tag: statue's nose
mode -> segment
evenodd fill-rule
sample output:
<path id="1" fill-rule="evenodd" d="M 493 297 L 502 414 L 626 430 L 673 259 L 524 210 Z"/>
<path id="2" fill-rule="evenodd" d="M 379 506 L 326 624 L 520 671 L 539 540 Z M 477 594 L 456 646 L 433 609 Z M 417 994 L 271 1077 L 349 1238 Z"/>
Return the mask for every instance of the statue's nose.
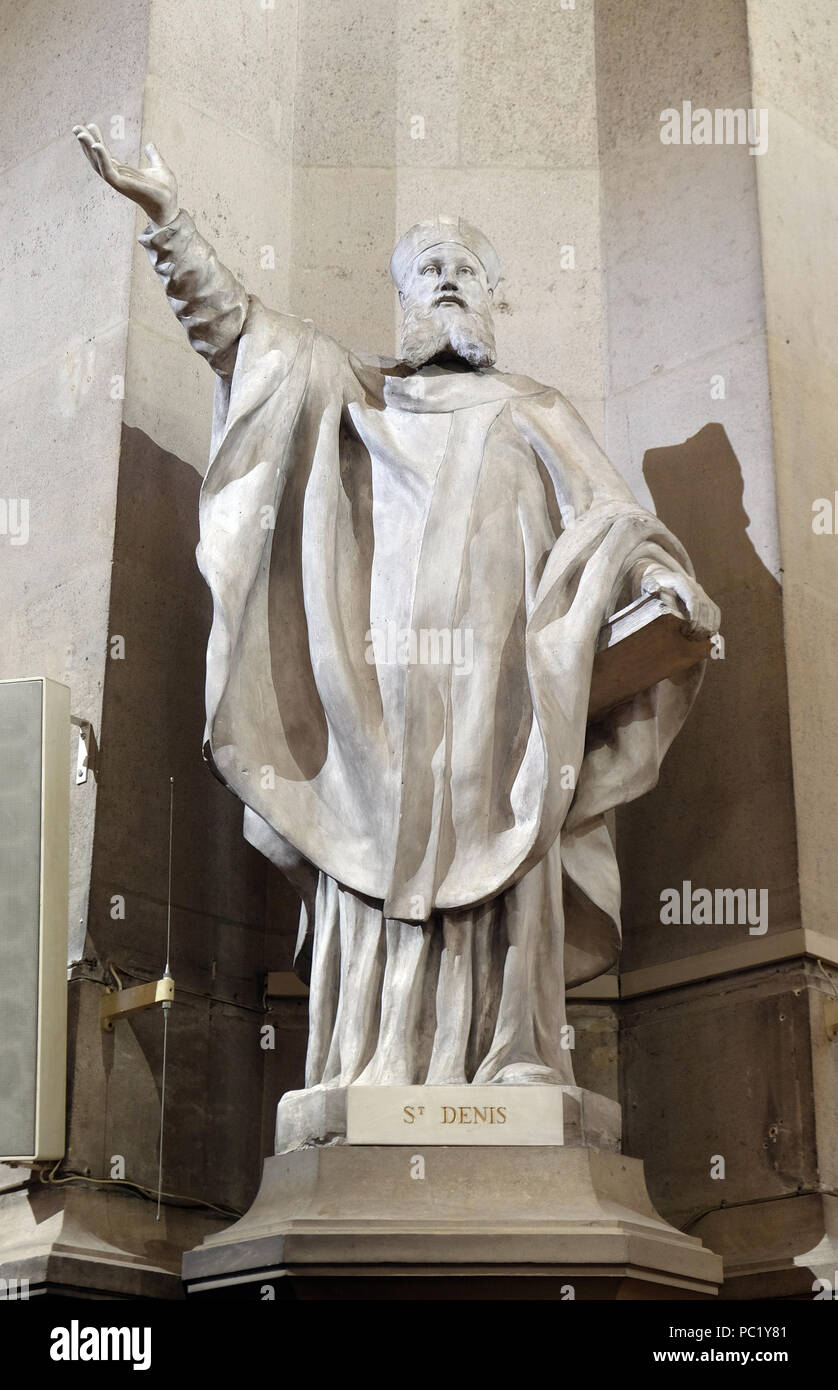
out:
<path id="1" fill-rule="evenodd" d="M 443 278 L 438 288 L 438 292 L 451 291 L 458 291 L 459 287 L 457 279 L 448 272 Z"/>

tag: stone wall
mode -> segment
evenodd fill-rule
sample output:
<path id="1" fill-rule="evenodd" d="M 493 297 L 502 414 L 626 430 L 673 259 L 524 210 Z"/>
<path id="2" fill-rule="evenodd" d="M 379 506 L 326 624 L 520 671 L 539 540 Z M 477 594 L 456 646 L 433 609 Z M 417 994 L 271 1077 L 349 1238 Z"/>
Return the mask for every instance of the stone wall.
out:
<path id="1" fill-rule="evenodd" d="M 820 7 L 699 3 L 679 7 L 653 0 L 627 6 L 607 0 L 597 6 L 597 59 L 609 372 L 606 408 L 606 450 L 637 492 L 684 541 L 703 584 L 721 606 L 725 659 L 710 662 L 697 705 L 664 765 L 658 789 L 617 817 L 624 894 L 620 1068 L 627 1150 L 644 1156 L 651 1193 L 663 1213 L 725 1254 L 731 1296 L 811 1291 L 811 1271 L 799 1257 L 819 1242 L 829 1218 L 822 1197 L 823 1133 L 834 1134 L 834 1060 L 822 1025 L 823 1000 L 833 987 L 816 955 L 831 948 L 826 843 L 834 825 L 835 772 L 825 696 L 831 647 L 810 605 L 829 604 L 830 540 L 811 537 L 811 499 L 830 490 L 825 424 L 827 331 L 815 374 L 808 365 L 832 289 L 819 254 L 831 198 L 812 110 L 834 106 L 825 90 L 826 10 Z M 743 144 L 663 145 L 659 115 L 686 102 L 705 109 L 764 108 L 768 148 L 755 155 Z M 762 922 L 666 923 L 661 919 L 661 892 L 745 887 L 765 896 Z M 810 104 L 805 133 L 777 109 L 805 94 Z"/>
<path id="2" fill-rule="evenodd" d="M 5 349 L 0 371 L 4 426 L 0 494 L 29 506 L 29 539 L 20 546 L 1 536 L 4 603 L 0 679 L 40 674 L 71 686 L 73 712 L 100 726 L 122 409 L 119 380 L 124 375 L 131 289 L 130 252 L 134 221 L 132 208 L 103 197 L 85 161 L 73 160 L 72 124 L 88 117 L 109 132 L 112 113 L 123 117 L 125 158 L 137 158 L 146 63 L 146 0 L 117 0 L 104 11 L 87 0 L 56 5 L 32 0 L 25 6 L 8 7 L 0 23 L 0 68 L 3 90 L 0 232 L 4 246 L 0 323 Z M 71 959 L 83 954 L 97 786 L 91 780 L 73 796 L 70 916 Z"/>

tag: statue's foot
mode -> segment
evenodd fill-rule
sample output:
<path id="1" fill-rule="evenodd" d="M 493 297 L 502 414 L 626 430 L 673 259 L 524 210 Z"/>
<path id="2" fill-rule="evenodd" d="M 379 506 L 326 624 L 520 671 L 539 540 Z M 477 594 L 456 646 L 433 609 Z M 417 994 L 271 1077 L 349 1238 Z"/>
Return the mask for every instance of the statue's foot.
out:
<path id="1" fill-rule="evenodd" d="M 574 1085 L 573 1077 L 564 1077 L 554 1069 L 540 1063 L 521 1062 L 509 1064 L 501 1068 L 497 1074 L 482 1084 L 533 1085 Z M 474 1082 L 480 1084 L 476 1076 Z"/>

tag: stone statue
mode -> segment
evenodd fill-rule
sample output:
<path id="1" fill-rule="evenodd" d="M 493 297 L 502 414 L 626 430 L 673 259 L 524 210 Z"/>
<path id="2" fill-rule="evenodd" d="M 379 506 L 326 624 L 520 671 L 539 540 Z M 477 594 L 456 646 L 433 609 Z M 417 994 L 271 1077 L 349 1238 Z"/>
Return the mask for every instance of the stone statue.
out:
<path id="1" fill-rule="evenodd" d="M 216 372 L 212 455 L 201 496 L 198 562 L 215 600 L 206 680 L 206 755 L 223 782 L 245 802 L 244 835 L 289 876 L 303 897 L 297 960 L 309 960 L 311 988 L 306 1090 L 361 1084 L 573 1084 L 571 1052 L 563 1043 L 565 990 L 610 968 L 619 945 L 619 878 L 606 813 L 651 788 L 700 684 L 704 664 L 661 682 L 589 725 L 588 699 L 597 638 L 604 619 L 642 593 L 669 593 L 694 634 L 715 633 L 720 619 L 676 537 L 635 499 L 567 400 L 551 386 L 496 370 L 491 300 L 501 271 L 487 237 L 461 219 L 440 216 L 412 227 L 397 244 L 390 264 L 404 314 L 398 361 L 348 351 L 305 320 L 270 310 L 237 283 L 179 205 L 175 176 L 151 144 L 145 170 L 119 164 L 93 124 L 74 131 L 96 173 L 144 209 L 151 221 L 140 238 L 193 345 Z"/>

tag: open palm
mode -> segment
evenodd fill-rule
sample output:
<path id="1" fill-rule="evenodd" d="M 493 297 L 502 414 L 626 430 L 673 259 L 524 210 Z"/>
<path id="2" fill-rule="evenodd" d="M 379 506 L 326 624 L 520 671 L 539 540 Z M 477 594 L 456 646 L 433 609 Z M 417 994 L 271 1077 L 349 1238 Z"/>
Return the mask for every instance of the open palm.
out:
<path id="1" fill-rule="evenodd" d="M 144 150 L 148 163 L 148 168 L 138 169 L 117 161 L 106 147 L 98 126 L 91 124 L 74 126 L 73 131 L 95 171 L 110 186 L 142 207 L 151 219 L 160 225 L 168 224 L 178 212 L 178 194 L 176 177 L 152 143 L 147 144 Z"/>

